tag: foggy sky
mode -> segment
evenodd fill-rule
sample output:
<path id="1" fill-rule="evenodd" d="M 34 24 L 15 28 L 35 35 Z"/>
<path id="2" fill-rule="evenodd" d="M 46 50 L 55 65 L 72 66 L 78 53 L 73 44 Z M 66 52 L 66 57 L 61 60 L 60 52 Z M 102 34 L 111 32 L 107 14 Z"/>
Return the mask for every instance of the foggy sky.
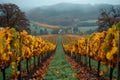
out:
<path id="1" fill-rule="evenodd" d="M 120 0 L 0 0 L 0 4 L 7 3 L 13 3 L 18 5 L 18 6 L 23 8 L 24 7 L 33 7 L 42 6 L 53 5 L 54 4 L 67 2 L 72 3 L 86 4 L 99 4 L 103 3 L 112 4 L 120 4 Z"/>

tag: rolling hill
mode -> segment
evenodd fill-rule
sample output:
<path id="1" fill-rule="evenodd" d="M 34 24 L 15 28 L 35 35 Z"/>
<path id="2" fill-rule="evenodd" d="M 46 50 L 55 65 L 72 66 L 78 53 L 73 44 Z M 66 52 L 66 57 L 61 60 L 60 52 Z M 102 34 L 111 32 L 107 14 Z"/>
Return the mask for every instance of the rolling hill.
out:
<path id="1" fill-rule="evenodd" d="M 98 4 L 94 5 L 88 4 L 81 4 L 65 3 L 61 3 L 54 5 L 50 6 L 46 6 L 34 8 L 28 11 L 26 15 L 27 15 L 28 19 L 35 21 L 36 21 L 47 24 L 54 25 L 69 26 L 91 26 L 89 25 L 94 26 L 98 25 L 97 24 L 92 22 L 93 23 L 85 22 L 83 21 L 93 20 L 97 20 L 100 15 L 100 9 L 108 9 L 113 6 L 115 7 L 119 7 L 120 9 L 120 5 L 103 4 Z"/>

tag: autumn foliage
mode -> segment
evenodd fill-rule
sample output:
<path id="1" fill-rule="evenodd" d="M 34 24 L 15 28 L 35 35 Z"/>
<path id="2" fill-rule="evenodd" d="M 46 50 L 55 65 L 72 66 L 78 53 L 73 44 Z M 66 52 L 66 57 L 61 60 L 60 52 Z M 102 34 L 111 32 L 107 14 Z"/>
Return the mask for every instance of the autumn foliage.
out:
<path id="1" fill-rule="evenodd" d="M 114 25 L 106 31 L 93 33 L 93 34 L 81 37 L 81 38 L 76 41 L 71 42 L 67 44 L 66 45 L 63 41 L 63 46 L 66 53 L 72 56 L 79 56 L 77 55 L 88 57 L 89 59 L 93 59 L 97 61 L 98 61 L 99 66 L 98 69 L 98 73 L 100 76 L 99 72 L 100 73 L 99 69 L 100 67 L 100 63 L 102 64 L 110 67 L 110 76 L 113 76 L 112 75 L 112 71 L 113 73 L 114 68 L 117 68 L 117 63 L 118 47 L 118 35 L 119 37 L 118 31 L 118 27 L 117 29 L 116 25 Z M 91 65 L 90 63 L 89 66 Z M 107 71 L 106 69 L 105 72 Z M 111 78 L 112 78 L 112 77 L 109 77 Z"/>
<path id="2" fill-rule="evenodd" d="M 30 35 L 24 30 L 21 32 L 16 31 L 15 28 L 5 28 L 1 30 L 0 31 L 0 35 L 1 33 L 0 38 L 0 70 L 5 69 L 5 66 L 11 66 L 12 70 L 12 75 L 17 75 L 14 77 L 17 77 L 20 73 L 20 71 L 16 71 L 16 68 L 20 66 L 21 66 L 20 63 L 22 60 L 26 60 L 27 61 L 31 59 L 32 59 L 36 58 L 33 56 L 39 57 L 40 57 L 40 56 L 45 54 L 46 55 L 54 50 L 55 50 L 56 45 L 55 45 L 48 41 L 44 41 L 41 37 L 37 37 Z"/>
<path id="3" fill-rule="evenodd" d="M 13 27 L 17 29 L 15 30 L 22 31 L 23 29 L 28 30 L 29 23 L 27 19 L 26 18 L 25 13 L 21 11 L 19 7 L 15 4 L 0 4 L 0 27 L 11 27 L 9 28 Z"/>

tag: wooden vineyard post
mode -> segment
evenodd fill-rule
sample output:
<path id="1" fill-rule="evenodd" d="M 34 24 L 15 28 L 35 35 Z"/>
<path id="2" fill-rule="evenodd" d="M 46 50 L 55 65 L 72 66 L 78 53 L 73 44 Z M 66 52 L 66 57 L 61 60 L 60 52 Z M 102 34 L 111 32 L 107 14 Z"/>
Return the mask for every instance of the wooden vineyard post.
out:
<path id="1" fill-rule="evenodd" d="M 117 61 L 118 66 L 117 64 L 118 69 L 117 80 L 120 80 L 120 21 L 117 25 L 117 26 L 119 30 L 119 34 L 118 47 L 118 63 Z"/>
<path id="2" fill-rule="evenodd" d="M 20 74 L 18 76 L 18 80 L 22 80 L 21 73 L 21 59 L 19 63 L 18 64 L 18 68 L 17 66 L 18 70 L 19 72 L 20 70 Z"/>
<path id="3" fill-rule="evenodd" d="M 84 56 L 84 64 L 86 68 L 87 66 L 87 56 Z"/>
<path id="4" fill-rule="evenodd" d="M 36 67 L 36 58 L 34 53 L 34 67 Z"/>
<path id="5" fill-rule="evenodd" d="M 79 60 L 81 63 L 81 55 L 79 55 L 80 60 Z"/>
<path id="6" fill-rule="evenodd" d="M 101 66 L 100 62 L 102 61 L 98 61 L 98 71 L 97 69 L 98 73 L 97 71 L 98 78 L 99 77 L 100 69 L 100 64 Z"/>
<path id="7" fill-rule="evenodd" d="M 4 67 L 1 71 L 2 71 L 3 76 L 3 80 L 6 80 L 5 69 Z"/>
<path id="8" fill-rule="evenodd" d="M 113 73 L 114 69 L 113 67 L 110 67 L 110 76 L 109 74 L 110 80 L 112 80 Z"/>
<path id="9" fill-rule="evenodd" d="M 40 55 L 38 58 L 38 66 L 40 66 Z"/>
<path id="10" fill-rule="evenodd" d="M 89 67 L 91 71 L 91 58 L 89 56 Z"/>
<path id="11" fill-rule="evenodd" d="M 28 64 L 28 62 L 29 64 L 28 59 L 26 59 L 26 65 L 27 73 L 28 75 L 29 71 L 28 66 L 29 68 Z"/>

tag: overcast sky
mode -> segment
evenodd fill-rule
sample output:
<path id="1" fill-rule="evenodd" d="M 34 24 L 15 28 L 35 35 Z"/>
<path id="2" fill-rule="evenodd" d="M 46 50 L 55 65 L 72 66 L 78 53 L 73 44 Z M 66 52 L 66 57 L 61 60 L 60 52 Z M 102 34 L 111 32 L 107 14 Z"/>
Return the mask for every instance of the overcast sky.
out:
<path id="1" fill-rule="evenodd" d="M 51 5 L 64 2 L 75 3 L 86 4 L 90 3 L 91 4 L 99 4 L 103 3 L 114 4 L 120 4 L 120 0 L 0 0 L 0 3 L 14 3 L 18 5 L 20 7 L 31 7 L 42 6 Z"/>

